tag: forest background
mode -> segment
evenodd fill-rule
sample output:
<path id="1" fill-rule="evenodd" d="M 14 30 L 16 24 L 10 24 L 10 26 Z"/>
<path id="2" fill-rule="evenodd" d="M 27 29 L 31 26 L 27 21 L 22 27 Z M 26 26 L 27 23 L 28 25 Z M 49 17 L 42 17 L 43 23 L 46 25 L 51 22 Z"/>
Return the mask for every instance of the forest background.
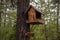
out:
<path id="1" fill-rule="evenodd" d="M 30 40 L 60 40 L 60 0 L 30 0 L 30 5 L 32 5 L 38 10 L 45 14 L 43 17 L 42 15 L 42 17 L 45 22 L 45 24 L 43 25 L 39 24 L 41 25 L 30 25 L 30 29 L 33 33 L 34 31 L 34 37 L 30 38 Z M 0 40 L 15 40 L 16 24 L 17 12 L 17 0 L 0 0 Z"/>

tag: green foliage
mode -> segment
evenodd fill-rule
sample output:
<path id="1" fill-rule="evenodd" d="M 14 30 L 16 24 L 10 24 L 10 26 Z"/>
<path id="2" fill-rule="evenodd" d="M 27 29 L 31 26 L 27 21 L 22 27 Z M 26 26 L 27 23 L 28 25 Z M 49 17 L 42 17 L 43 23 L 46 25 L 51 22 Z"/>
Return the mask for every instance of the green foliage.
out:
<path id="1" fill-rule="evenodd" d="M 16 33 L 15 35 L 16 29 L 16 12 L 12 12 L 10 13 L 9 11 L 10 15 L 7 15 L 7 19 L 5 19 L 9 21 L 6 21 L 5 27 L 1 25 L 5 25 L 3 23 L 1 24 L 0 31 L 0 40 L 15 40 Z M 11 14 L 12 14 L 12 15 L 11 16 Z"/>
<path id="2" fill-rule="evenodd" d="M 33 33 L 34 31 L 34 37 L 31 38 L 31 40 L 45 40 L 45 35 L 44 31 L 45 33 L 44 26 L 45 25 L 31 25 L 30 27 L 32 28 L 30 28 Z"/>

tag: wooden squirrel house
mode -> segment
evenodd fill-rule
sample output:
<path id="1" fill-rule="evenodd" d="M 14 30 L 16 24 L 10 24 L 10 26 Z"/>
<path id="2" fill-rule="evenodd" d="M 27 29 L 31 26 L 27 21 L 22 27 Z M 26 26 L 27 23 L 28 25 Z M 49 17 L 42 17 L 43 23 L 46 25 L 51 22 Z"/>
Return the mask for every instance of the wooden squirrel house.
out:
<path id="1" fill-rule="evenodd" d="M 30 5 L 25 12 L 26 18 L 26 23 L 33 24 L 43 24 L 44 22 L 41 17 L 41 15 L 44 15 L 42 13 L 37 10 L 31 5 Z"/>

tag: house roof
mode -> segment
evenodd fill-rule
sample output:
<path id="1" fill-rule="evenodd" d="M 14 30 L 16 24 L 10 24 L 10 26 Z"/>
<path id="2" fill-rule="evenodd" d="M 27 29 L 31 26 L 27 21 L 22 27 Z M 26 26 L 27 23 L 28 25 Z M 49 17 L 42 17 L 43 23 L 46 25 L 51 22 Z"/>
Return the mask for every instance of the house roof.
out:
<path id="1" fill-rule="evenodd" d="M 44 15 L 43 13 L 42 13 L 34 7 L 32 5 L 28 5 L 30 6 L 26 9 L 25 13 L 26 13 L 31 9 L 29 8 L 33 8 L 35 11 Z"/>

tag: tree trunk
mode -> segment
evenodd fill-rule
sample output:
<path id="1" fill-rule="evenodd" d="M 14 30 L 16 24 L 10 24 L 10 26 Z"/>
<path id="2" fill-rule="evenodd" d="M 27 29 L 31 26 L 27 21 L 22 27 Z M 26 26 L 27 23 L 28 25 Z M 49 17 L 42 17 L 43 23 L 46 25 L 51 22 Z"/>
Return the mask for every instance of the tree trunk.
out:
<path id="1" fill-rule="evenodd" d="M 0 14 L 0 28 L 1 26 L 1 12 Z"/>
<path id="2" fill-rule="evenodd" d="M 1 26 L 2 17 L 1 19 L 2 10 L 2 0 L 0 0 L 1 1 L 0 4 L 0 28 Z"/>
<path id="3" fill-rule="evenodd" d="M 59 5 L 59 0 L 58 1 L 57 5 L 58 3 L 57 8 L 57 40 L 60 40 L 59 33 L 59 7 L 60 3 Z"/>
<path id="4" fill-rule="evenodd" d="M 17 3 L 17 21 L 16 34 L 16 40 L 28 40 L 30 39 L 26 37 L 25 34 L 26 32 L 30 31 L 30 29 L 29 24 L 26 24 L 26 17 L 24 13 L 24 12 L 29 5 L 29 0 L 18 0 Z"/>

